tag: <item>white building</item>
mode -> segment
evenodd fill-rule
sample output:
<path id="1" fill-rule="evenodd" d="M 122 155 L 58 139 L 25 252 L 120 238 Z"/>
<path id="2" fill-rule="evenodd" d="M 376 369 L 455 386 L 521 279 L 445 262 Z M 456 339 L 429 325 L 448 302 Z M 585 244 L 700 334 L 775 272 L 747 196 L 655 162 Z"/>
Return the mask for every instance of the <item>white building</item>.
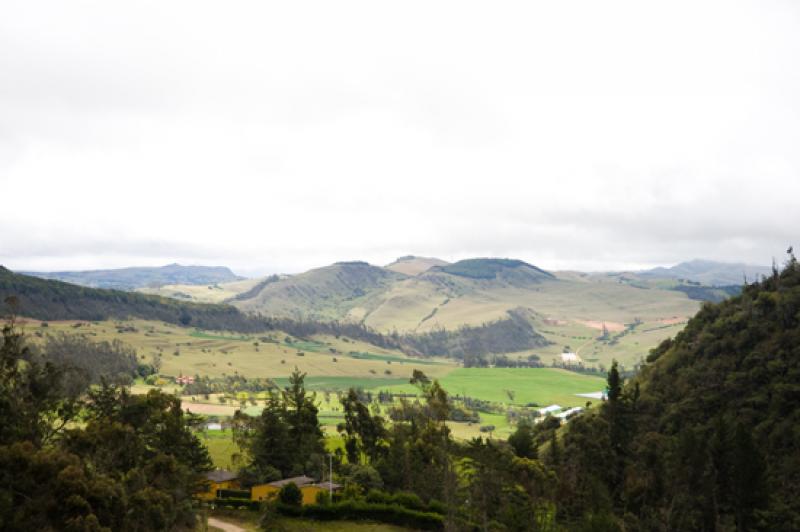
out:
<path id="1" fill-rule="evenodd" d="M 581 362 L 581 358 L 576 353 L 572 352 L 566 352 L 561 354 L 561 359 L 562 363 L 569 364 L 578 364 Z"/>
<path id="2" fill-rule="evenodd" d="M 538 411 L 541 416 L 545 416 L 552 413 L 557 412 L 563 408 L 558 405 L 554 404 L 540 409 Z"/>
<path id="3" fill-rule="evenodd" d="M 566 420 L 570 417 L 582 411 L 583 411 L 583 407 L 574 407 L 557 414 L 554 416 L 562 420 Z"/>

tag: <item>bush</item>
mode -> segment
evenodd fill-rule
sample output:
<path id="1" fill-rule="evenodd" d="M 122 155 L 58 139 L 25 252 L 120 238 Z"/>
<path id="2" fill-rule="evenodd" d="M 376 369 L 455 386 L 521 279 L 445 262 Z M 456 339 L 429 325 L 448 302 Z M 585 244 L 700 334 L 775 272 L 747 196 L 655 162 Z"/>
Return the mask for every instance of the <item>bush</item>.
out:
<path id="1" fill-rule="evenodd" d="M 216 507 L 223 508 L 239 509 L 244 508 L 244 509 L 256 511 L 261 509 L 261 502 L 248 499 L 238 498 L 227 498 L 225 499 L 216 499 L 213 503 Z"/>
<path id="2" fill-rule="evenodd" d="M 321 491 L 316 494 L 316 499 L 315 501 L 317 505 L 327 505 L 331 503 L 330 493 L 327 491 Z"/>
<path id="3" fill-rule="evenodd" d="M 290 506 L 283 504 L 278 504 L 277 508 L 279 512 L 287 516 L 298 517 L 327 521 L 334 520 L 369 520 L 421 530 L 443 530 L 443 517 L 437 514 L 408 509 L 396 504 L 372 503 L 350 500 L 330 505 Z"/>
<path id="4" fill-rule="evenodd" d="M 398 505 L 406 509 L 443 514 L 445 513 L 444 505 L 438 501 L 432 501 L 428 504 L 424 503 L 417 494 L 410 492 L 398 492 L 394 494 L 390 494 L 376 489 L 372 489 L 366 494 L 365 501 L 368 503 L 372 503 L 392 505 Z"/>
<path id="5" fill-rule="evenodd" d="M 278 495 L 278 500 L 284 505 L 300 507 L 302 503 L 302 493 L 298 486 L 292 482 L 282 487 Z"/>

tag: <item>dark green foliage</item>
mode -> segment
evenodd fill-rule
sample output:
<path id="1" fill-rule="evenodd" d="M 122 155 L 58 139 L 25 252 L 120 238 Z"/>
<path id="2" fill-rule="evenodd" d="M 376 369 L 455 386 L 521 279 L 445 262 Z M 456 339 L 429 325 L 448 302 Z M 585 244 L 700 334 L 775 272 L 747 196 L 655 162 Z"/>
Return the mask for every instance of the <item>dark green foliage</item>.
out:
<path id="1" fill-rule="evenodd" d="M 275 475 L 285 478 L 318 471 L 325 453 L 323 436 L 319 423 L 316 402 L 316 394 L 307 392 L 304 385 L 305 374 L 295 369 L 290 378 L 289 386 L 279 395 L 271 391 L 262 414 L 254 419 L 238 411 L 234 419 L 234 436 L 241 448 L 248 450 L 250 462 L 243 471 L 254 483 L 275 480 Z"/>
<path id="2" fill-rule="evenodd" d="M 740 294 L 742 290 L 741 285 L 737 285 L 713 287 L 693 284 L 682 284 L 669 288 L 672 290 L 683 292 L 691 299 L 715 303 L 719 303 L 729 297 L 735 296 Z"/>
<path id="3" fill-rule="evenodd" d="M 350 388 L 346 396 L 340 399 L 344 412 L 345 421 L 336 428 L 340 433 L 344 433 L 345 448 L 349 464 L 356 464 L 361 462 L 361 452 L 371 461 L 377 460 L 385 451 L 384 441 L 387 433 L 384 424 L 383 418 L 378 415 L 372 416 L 368 406 L 360 400 L 355 389 Z"/>
<path id="4" fill-rule="evenodd" d="M 469 359 L 475 355 L 494 353 L 516 352 L 549 345 L 552 343 L 535 331 L 530 321 L 523 311 L 511 310 L 506 318 L 476 326 L 463 326 L 455 331 L 440 329 L 424 333 L 403 335 L 400 339 L 403 344 L 419 352 L 429 355 L 451 356 L 456 358 Z"/>
<path id="5" fill-rule="evenodd" d="M 508 270 L 512 270 L 521 269 L 531 273 L 529 275 L 543 279 L 555 279 L 554 275 L 522 261 L 511 259 L 495 259 L 483 258 L 481 259 L 468 259 L 459 261 L 455 263 L 441 266 L 434 266 L 430 271 L 441 271 L 453 275 L 475 279 L 493 279 L 497 277 Z"/>
<path id="6" fill-rule="evenodd" d="M 99 384 L 103 378 L 109 383 L 128 384 L 136 377 L 143 373 L 153 373 L 150 369 L 139 364 L 135 350 L 118 340 L 110 342 L 94 342 L 82 336 L 62 333 L 47 336 L 41 351 L 47 360 L 58 366 L 73 368 L 77 370 L 85 376 L 88 383 Z"/>
<path id="7" fill-rule="evenodd" d="M 262 507 L 262 501 L 254 501 L 248 498 L 228 498 L 224 499 L 214 500 L 215 507 L 232 509 L 236 510 L 245 509 L 253 511 L 259 511 Z"/>
<path id="8" fill-rule="evenodd" d="M 444 526 L 443 516 L 435 513 L 412 510 L 396 504 L 371 503 L 349 500 L 328 505 L 314 505 L 299 507 L 280 504 L 276 508 L 283 514 L 293 516 L 326 521 L 337 520 L 370 520 L 420 530 L 442 530 Z"/>
<path id="9" fill-rule="evenodd" d="M 522 420 L 518 425 L 516 431 L 509 436 L 508 441 L 517 456 L 525 458 L 535 459 L 537 456 L 537 448 L 534 442 L 534 433 L 532 425 L 526 420 Z"/>
<path id="10" fill-rule="evenodd" d="M 580 522 L 587 515 L 601 516 L 613 513 L 626 530 L 791 530 L 800 529 L 800 455 L 797 451 L 800 429 L 800 268 L 792 255 L 785 269 L 755 284 L 745 286 L 741 295 L 716 305 L 706 304 L 674 340 L 666 341 L 649 355 L 648 364 L 633 381 L 624 387 L 612 370 L 609 374 L 609 399 L 596 415 L 586 415 L 571 421 L 565 434 L 562 462 L 557 468 L 560 482 L 559 514 L 567 521 Z"/>
<path id="11" fill-rule="evenodd" d="M 278 494 L 278 501 L 284 505 L 297 507 L 301 506 L 303 497 L 301 491 L 297 485 L 293 483 L 289 483 L 281 488 Z"/>
<path id="12" fill-rule="evenodd" d="M 202 485 L 202 473 L 210 468 L 208 453 L 189 428 L 199 420 L 183 414 L 179 399 L 153 390 L 147 396 L 134 396 L 107 384 L 89 392 L 87 400 L 69 394 L 69 387 L 64 384 L 65 371 L 48 361 L 43 363 L 24 346 L 24 338 L 14 330 L 13 321 L 4 327 L 0 356 L 0 407 L 3 421 L 0 425 L 0 529 L 12 531 L 45 530 L 166 530 L 194 527 L 195 519 L 190 498 Z M 66 429 L 75 420 L 83 421 Z"/>

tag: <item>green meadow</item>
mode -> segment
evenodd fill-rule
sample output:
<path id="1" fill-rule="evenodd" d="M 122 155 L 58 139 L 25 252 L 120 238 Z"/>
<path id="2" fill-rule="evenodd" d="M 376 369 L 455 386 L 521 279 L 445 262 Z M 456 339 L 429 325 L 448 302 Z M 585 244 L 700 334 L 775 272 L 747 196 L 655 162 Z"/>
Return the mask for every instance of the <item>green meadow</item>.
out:
<path id="1" fill-rule="evenodd" d="M 556 403 L 562 406 L 579 406 L 585 404 L 586 400 L 574 394 L 597 392 L 605 389 L 605 380 L 599 377 L 580 374 L 557 368 L 458 368 L 439 379 L 442 386 L 452 395 L 466 396 L 497 403 L 520 405 L 534 403 L 543 406 Z M 378 388 L 397 393 L 414 393 L 418 388 L 406 383 L 401 385 Z"/>

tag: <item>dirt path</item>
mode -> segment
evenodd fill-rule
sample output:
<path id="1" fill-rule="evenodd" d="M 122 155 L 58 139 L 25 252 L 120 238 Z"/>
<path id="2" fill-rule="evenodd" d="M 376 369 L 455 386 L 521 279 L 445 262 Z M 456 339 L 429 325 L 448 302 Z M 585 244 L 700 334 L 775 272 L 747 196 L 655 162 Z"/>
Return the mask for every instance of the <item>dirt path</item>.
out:
<path id="1" fill-rule="evenodd" d="M 208 525 L 215 527 L 222 530 L 226 532 L 246 532 L 245 529 L 237 525 L 224 521 L 218 519 L 213 517 L 208 517 Z"/>

